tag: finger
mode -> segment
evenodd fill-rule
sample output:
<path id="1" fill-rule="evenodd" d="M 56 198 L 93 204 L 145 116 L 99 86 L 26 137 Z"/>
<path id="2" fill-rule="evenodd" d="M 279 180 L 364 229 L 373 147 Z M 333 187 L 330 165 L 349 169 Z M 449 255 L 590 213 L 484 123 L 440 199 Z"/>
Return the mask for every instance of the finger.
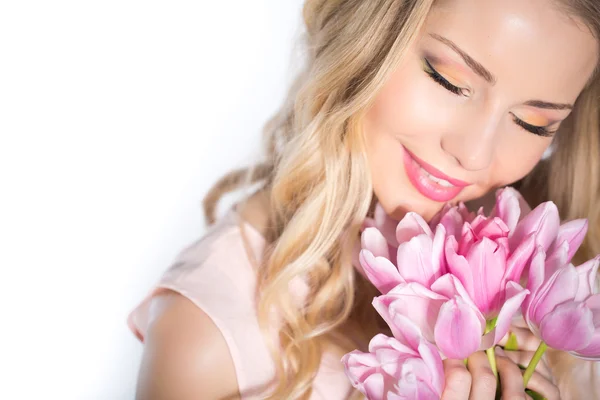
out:
<path id="1" fill-rule="evenodd" d="M 508 351 L 504 350 L 504 355 L 512 361 L 518 365 L 524 368 L 528 366 L 532 359 L 535 352 L 531 351 Z M 539 363 L 538 363 L 536 367 L 536 371 L 542 374 L 546 378 L 552 381 L 553 379 L 552 375 L 548 366 L 543 356 Z"/>
<path id="2" fill-rule="evenodd" d="M 467 367 L 472 376 L 471 391 L 469 399 L 473 400 L 488 399 L 493 399 L 495 396 L 497 383 L 495 375 L 494 375 L 486 354 L 480 351 L 475 353 L 469 357 Z"/>
<path id="3" fill-rule="evenodd" d="M 536 351 L 541 341 L 534 335 L 531 332 L 528 328 L 522 328 L 511 326 L 509 333 L 503 337 L 499 343 L 501 346 L 505 346 L 507 342 L 511 332 L 515 334 L 517 341 L 519 350 Z"/>
<path id="4" fill-rule="evenodd" d="M 532 390 L 540 394 L 545 398 L 549 400 L 560 400 L 560 392 L 557 386 L 538 372 L 534 372 L 528 383 L 527 388 Z"/>
<path id="5" fill-rule="evenodd" d="M 469 398 L 469 396 L 471 385 L 471 375 L 464 364 L 463 360 L 452 360 L 448 359 L 443 361 L 446 380 L 446 385 L 442 394 L 441 400 L 464 400 Z"/>
<path id="6" fill-rule="evenodd" d="M 506 357 L 504 353 L 500 348 L 496 348 L 496 358 L 501 386 L 502 398 L 509 399 L 525 399 L 525 394 L 523 384 L 523 380 L 521 371 L 517 364 L 516 364 Z"/>

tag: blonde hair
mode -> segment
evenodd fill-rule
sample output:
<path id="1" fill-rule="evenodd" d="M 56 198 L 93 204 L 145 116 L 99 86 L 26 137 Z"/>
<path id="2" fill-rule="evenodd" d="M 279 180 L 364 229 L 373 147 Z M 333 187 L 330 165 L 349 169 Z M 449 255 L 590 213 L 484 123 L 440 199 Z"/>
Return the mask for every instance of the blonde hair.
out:
<path id="1" fill-rule="evenodd" d="M 361 223 L 372 210 L 374 195 L 364 151 L 362 119 L 377 93 L 417 36 L 435 0 L 306 0 L 303 11 L 305 27 L 306 65 L 292 86 L 284 105 L 265 127 L 266 161 L 250 168 L 234 171 L 217 182 L 204 199 L 205 216 L 210 225 L 214 222 L 217 202 L 225 193 L 257 183 L 268 193 L 270 204 L 266 236 L 267 242 L 257 279 L 257 299 L 259 319 L 276 364 L 276 379 L 264 396 L 273 399 L 308 398 L 326 346 L 335 346 L 341 353 L 364 347 L 370 337 L 384 329 L 370 304 L 377 292 L 356 271 L 351 262 L 351 253 L 357 239 Z M 564 218 L 590 218 L 590 231 L 579 254 L 580 260 L 600 252 L 600 207 L 596 202 L 600 194 L 600 123 L 598 114 L 600 93 L 599 80 L 594 80 L 580 95 L 574 110 L 557 135 L 553 155 L 518 184 L 533 203 L 551 199 L 557 203 Z M 594 0 L 573 0 L 568 3 L 569 10 L 586 22 L 595 35 L 600 36 L 600 11 Z M 293 279 L 304 279 L 310 290 L 301 303 L 288 288 Z M 577 362 L 562 354 L 550 357 L 562 366 L 567 358 L 570 366 Z M 559 366 L 555 370 L 561 382 L 570 371 Z M 271 338 L 272 326 L 275 322 L 279 328 L 279 337 Z M 349 327 L 353 327 L 357 335 L 348 338 Z"/>

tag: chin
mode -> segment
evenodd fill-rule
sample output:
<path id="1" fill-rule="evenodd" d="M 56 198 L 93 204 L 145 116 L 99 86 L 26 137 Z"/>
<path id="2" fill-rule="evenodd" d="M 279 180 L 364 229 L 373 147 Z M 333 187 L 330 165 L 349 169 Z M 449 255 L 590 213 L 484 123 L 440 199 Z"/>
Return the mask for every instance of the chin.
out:
<path id="1" fill-rule="evenodd" d="M 445 203 L 440 203 L 424 198 L 417 193 L 410 193 L 403 192 L 399 193 L 393 193 L 383 194 L 380 196 L 376 194 L 376 197 L 388 216 L 398 221 L 402 219 L 408 212 L 414 212 L 420 215 L 427 221 L 431 220 L 443 207 Z"/>

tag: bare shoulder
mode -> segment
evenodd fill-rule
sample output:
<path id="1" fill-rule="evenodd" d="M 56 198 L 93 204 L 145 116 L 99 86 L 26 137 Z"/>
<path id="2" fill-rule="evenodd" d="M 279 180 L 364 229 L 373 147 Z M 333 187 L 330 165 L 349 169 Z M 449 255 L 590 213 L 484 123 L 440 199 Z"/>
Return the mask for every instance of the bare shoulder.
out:
<path id="1" fill-rule="evenodd" d="M 152 317 L 144 341 L 144 352 L 138 380 L 136 398 L 140 400 L 195 399 L 239 399 L 238 386 L 233 362 L 227 345 L 220 331 L 207 314 L 182 295 L 171 291 L 166 291 L 153 298 L 151 308 Z"/>

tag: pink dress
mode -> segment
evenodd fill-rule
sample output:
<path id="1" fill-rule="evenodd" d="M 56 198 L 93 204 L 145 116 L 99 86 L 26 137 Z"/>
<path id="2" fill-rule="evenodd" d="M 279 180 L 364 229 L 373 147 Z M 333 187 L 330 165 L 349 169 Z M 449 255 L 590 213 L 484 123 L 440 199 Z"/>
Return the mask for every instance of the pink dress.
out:
<path id="1" fill-rule="evenodd" d="M 221 332 L 228 346 L 235 368 L 241 399 L 258 399 L 257 390 L 274 380 L 274 364 L 257 322 L 254 295 L 256 280 L 255 268 L 251 262 L 242 238 L 242 229 L 248 245 L 248 249 L 258 261 L 266 241 L 255 228 L 242 220 L 235 209 L 231 209 L 227 214 L 208 230 L 205 236 L 183 250 L 148 295 L 128 316 L 128 326 L 143 343 L 148 323 L 148 312 L 153 296 L 161 290 L 170 289 L 188 298 L 208 315 Z M 353 389 L 345 375 L 339 355 L 325 353 L 314 383 L 311 399 L 347 399 Z M 303 285 L 297 281 L 291 288 L 301 296 Z"/>

